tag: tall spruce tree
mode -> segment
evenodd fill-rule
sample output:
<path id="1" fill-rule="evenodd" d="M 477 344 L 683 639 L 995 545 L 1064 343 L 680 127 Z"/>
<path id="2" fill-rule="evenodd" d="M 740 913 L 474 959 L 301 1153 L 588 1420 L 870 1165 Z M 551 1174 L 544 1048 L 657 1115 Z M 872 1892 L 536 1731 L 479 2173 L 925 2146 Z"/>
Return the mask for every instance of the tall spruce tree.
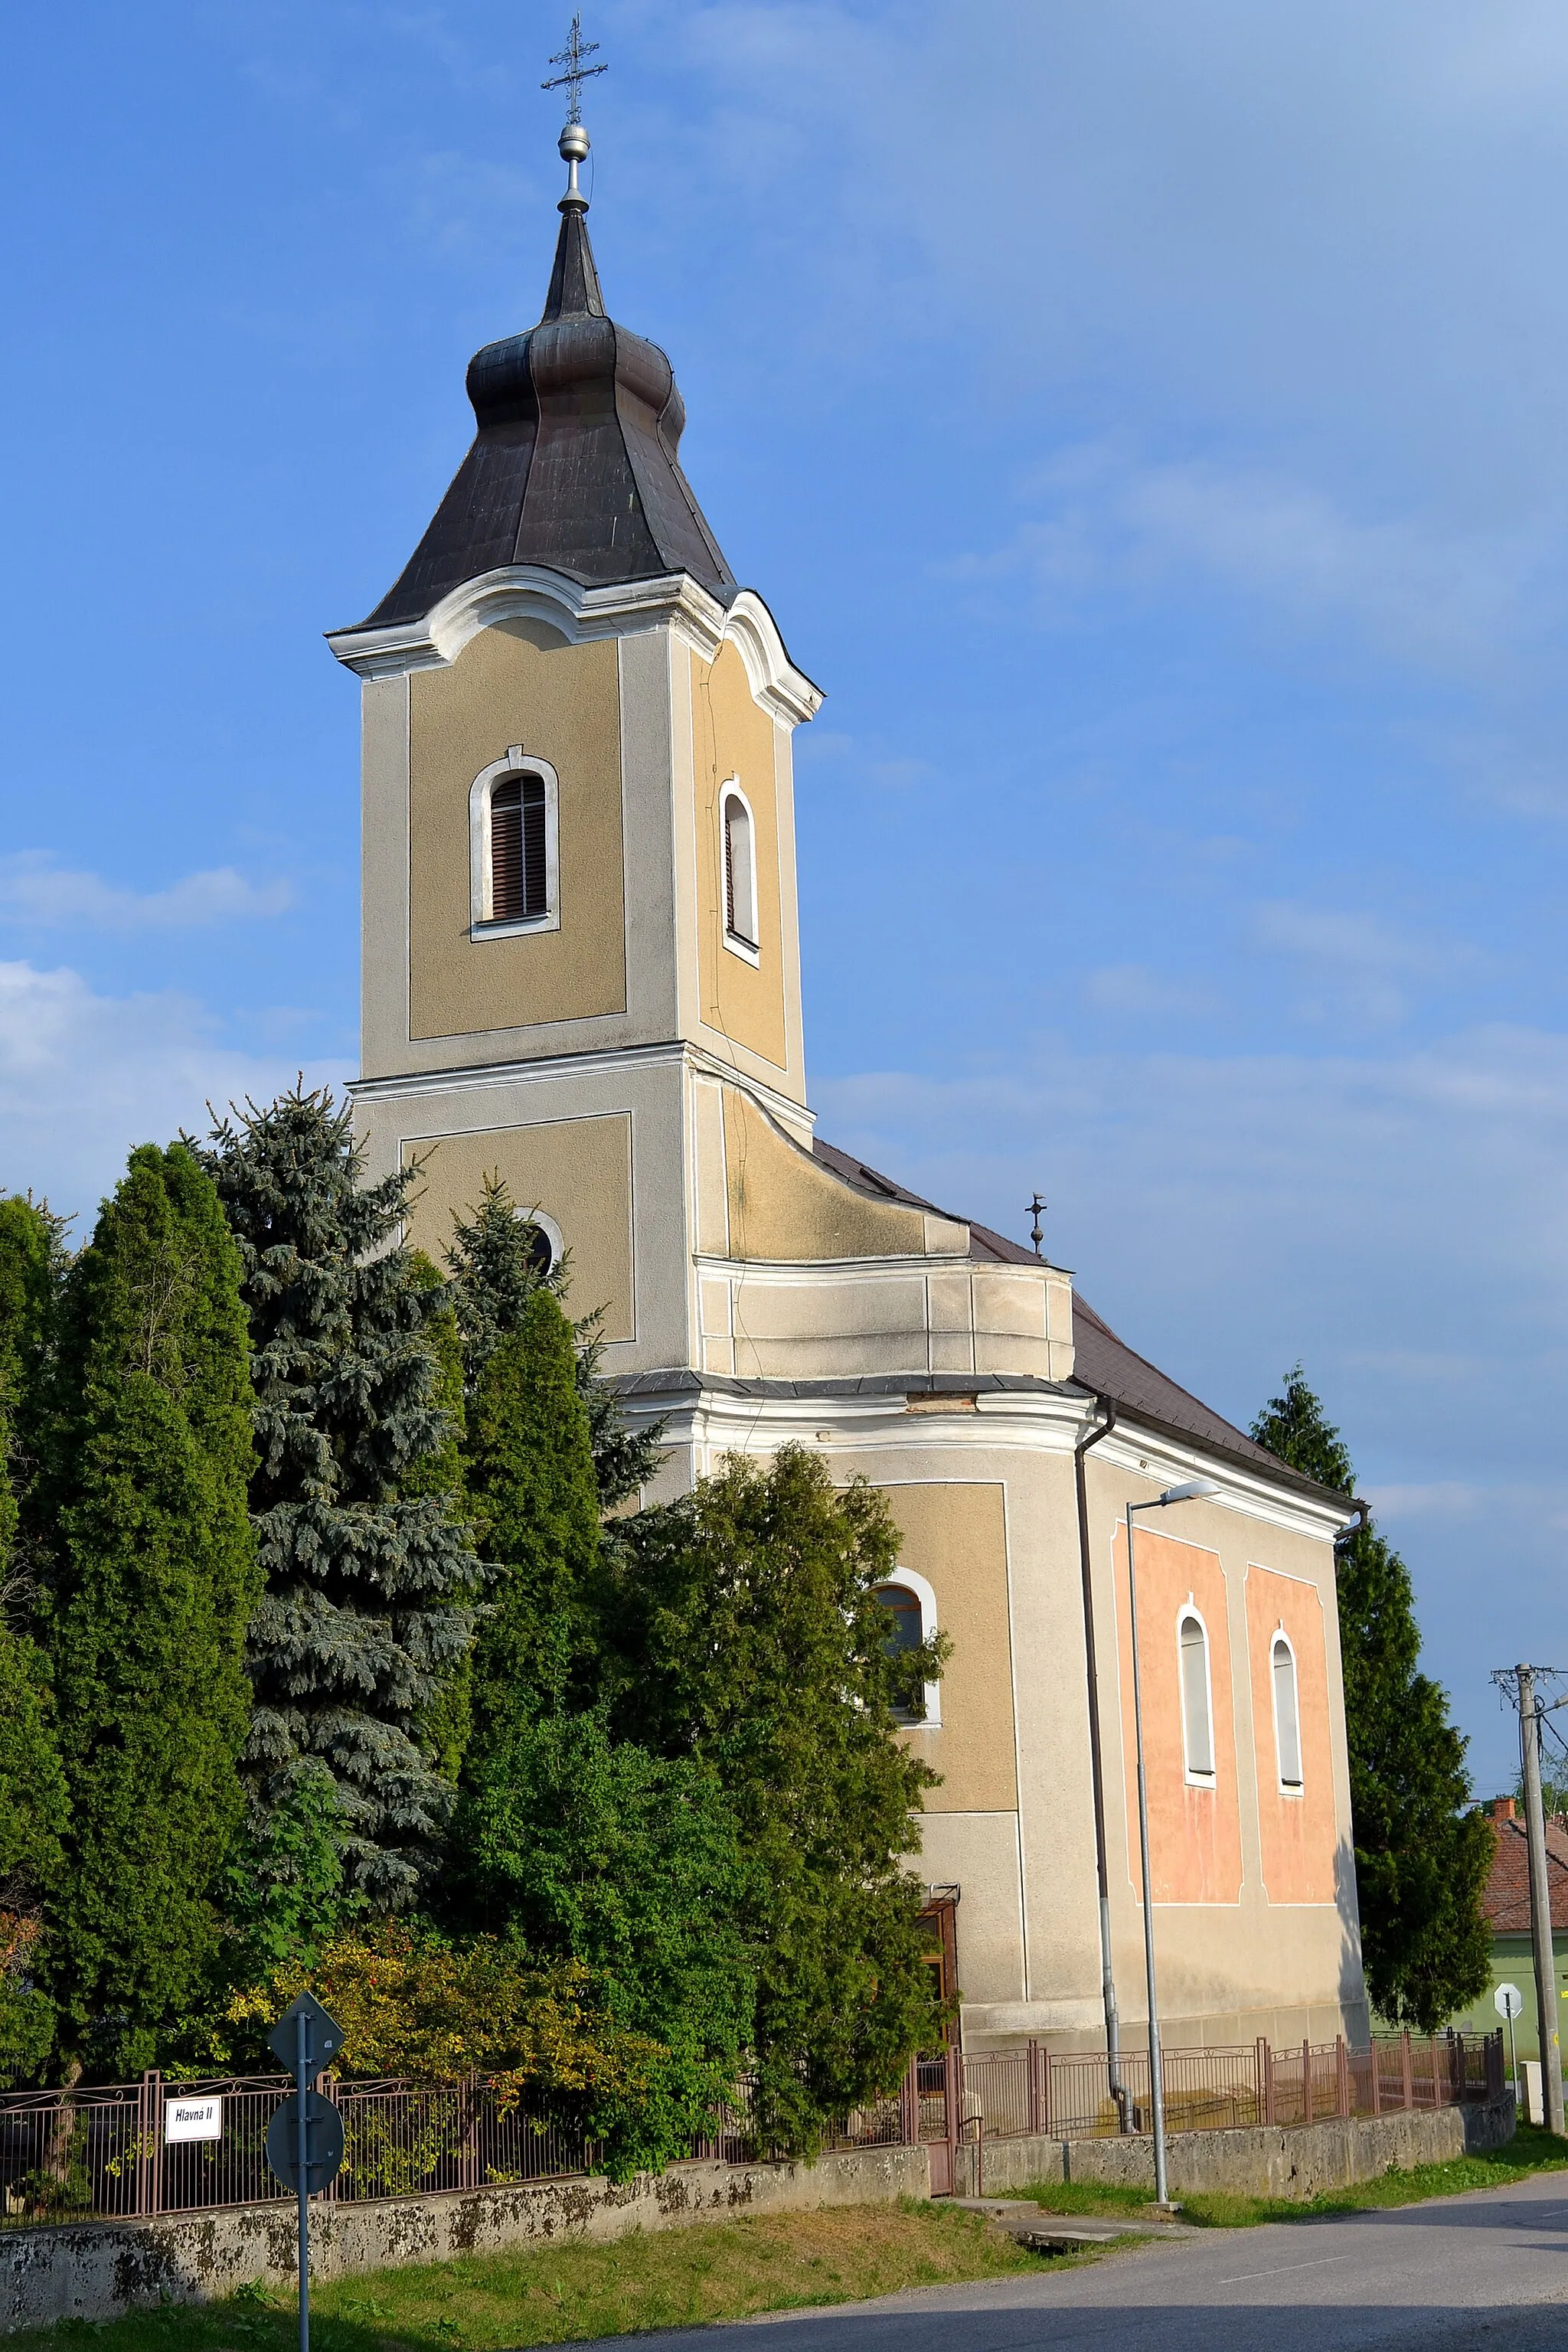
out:
<path id="1" fill-rule="evenodd" d="M 711 1769 L 689 1756 L 669 1760 L 609 1734 L 603 1720 L 602 1609 L 605 1536 L 601 1513 L 647 1475 L 658 1446 L 623 1432 L 614 1393 L 594 1375 L 595 1352 L 561 1309 L 565 1269 L 541 1274 L 532 1229 L 493 1181 L 470 1219 L 458 1222 L 448 1262 L 466 1362 L 465 1486 L 496 1581 L 474 1653 L 473 1714 L 447 1902 L 458 1919 L 522 1938 L 536 1956 L 585 1965 L 606 2011 L 625 2031 L 648 2037 L 648 2074 L 634 2132 L 617 2136 L 620 2156 L 657 2166 L 688 2147 L 733 2086 L 751 2037 L 755 1990 L 742 1900 L 749 1877 L 735 1815 Z"/>
<path id="2" fill-rule="evenodd" d="M 15 1197 L 0 1202 L 0 2083 L 8 2085 L 37 2074 L 52 2044 L 56 2012 L 39 1979 L 47 1954 L 43 1938 L 45 1897 L 58 1883 L 67 1801 L 43 1661 L 28 1634 L 37 1591 L 17 1541 L 20 1509 L 35 1467 L 38 1391 L 50 1339 L 60 1256 L 58 1223 L 30 1202 Z"/>
<path id="3" fill-rule="evenodd" d="M 44 1619 L 70 1807 L 64 1861 L 48 1904 L 47 1970 L 68 2060 L 122 2071 L 150 2063 L 161 2037 L 198 2002 L 218 1930 L 214 1899 L 244 1801 L 237 1764 L 249 1719 L 243 1640 L 260 1586 L 245 1500 L 252 1458 L 246 1320 L 238 1295 L 239 1265 L 213 1185 L 188 1148 L 141 1147 L 65 1280 L 39 1484 L 52 1531 Z"/>
<path id="4" fill-rule="evenodd" d="M 488 1748 L 511 1722 L 564 1707 L 574 1685 L 581 1695 L 600 1549 L 600 1511 L 587 1415 L 576 1386 L 576 1356 L 571 1327 L 549 1288 L 538 1285 L 522 1303 L 520 1320 L 485 1360 L 468 1415 L 467 1487 L 496 1579 L 489 1616 L 479 1632 L 474 1654 L 475 1737 L 479 1748 Z"/>
<path id="5" fill-rule="evenodd" d="M 1434 2032 L 1489 1982 L 1490 1929 L 1480 1903 L 1495 1851 L 1489 1826 L 1474 1807 L 1464 1761 L 1467 1741 L 1450 1721 L 1447 1692 L 1419 1670 L 1420 1638 L 1408 1569 L 1373 1526 L 1370 1516 L 1335 1546 L 1356 1872 L 1366 1981 L 1373 2006 L 1388 2022 Z M 1356 1482 L 1348 1451 L 1297 1364 L 1252 1425 L 1253 1437 L 1297 1470 L 1350 1496 Z"/>
<path id="6" fill-rule="evenodd" d="M 516 1205 L 499 1173 L 484 1178 L 480 1199 L 467 1217 L 455 1217 L 453 1240 L 446 1255 L 452 1304 L 461 1335 L 466 1381 L 470 1394 L 476 1392 L 489 1360 L 506 1337 L 520 1328 L 528 1302 L 541 1288 L 563 1302 L 571 1286 L 571 1256 L 546 1268 L 542 1233 Z M 584 1407 L 601 1513 L 610 1513 L 652 1478 L 662 1458 L 663 1423 L 635 1428 L 627 1424 L 614 1389 L 601 1375 L 604 1307 L 595 1306 L 572 1326 L 575 1348 L 574 1379 Z"/>
<path id="7" fill-rule="evenodd" d="M 758 2121 L 765 2138 L 798 2151 L 813 2148 L 831 2118 L 895 2086 L 910 2054 L 933 2041 L 938 2024 L 919 1918 L 926 1896 L 903 1858 L 918 1850 L 923 1792 L 936 1778 L 898 1736 L 894 1709 L 919 1706 L 921 1683 L 941 1674 L 942 1643 L 891 1656 L 878 1587 L 895 1569 L 900 1538 L 882 1497 L 863 1483 L 837 1494 L 819 1456 L 792 1445 L 764 1468 L 734 1457 L 687 1498 L 626 1521 L 627 1549 L 610 1556 L 615 1731 L 661 1757 L 691 1759 L 713 1773 L 736 1814 L 751 1869 L 744 1926 L 757 1971 L 754 2059 Z"/>
<path id="8" fill-rule="evenodd" d="M 241 1254 L 253 1348 L 254 1415 L 259 1454 L 250 1501 L 267 1585 L 247 1654 L 257 1702 L 245 1763 L 255 1802 L 254 1841 L 264 1856 L 271 1820 L 298 1813 L 300 1780 L 331 1781 L 346 1885 L 383 1909 L 412 1902 L 437 1865 L 455 1791 L 441 1768 L 430 1719 L 472 1642 L 479 1570 L 459 1496 L 421 1470 L 450 1440 L 436 1327 L 444 1304 L 398 1236 L 417 1176 L 409 1169 L 367 1185 L 348 1109 L 336 1108 L 328 1091 L 297 1090 L 216 1127 L 206 1156 Z"/>

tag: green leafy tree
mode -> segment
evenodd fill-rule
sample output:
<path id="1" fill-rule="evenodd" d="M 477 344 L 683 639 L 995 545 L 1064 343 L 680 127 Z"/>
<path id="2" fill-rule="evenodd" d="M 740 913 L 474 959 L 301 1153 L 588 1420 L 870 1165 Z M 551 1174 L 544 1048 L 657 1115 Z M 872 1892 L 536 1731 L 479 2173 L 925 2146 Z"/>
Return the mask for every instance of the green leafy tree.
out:
<path id="1" fill-rule="evenodd" d="M 237 1765 L 249 1719 L 243 1640 L 260 1585 L 245 1501 L 252 1458 L 246 1320 L 238 1292 L 239 1264 L 212 1183 L 187 1148 L 142 1146 L 65 1280 L 38 1483 L 53 1537 L 43 1602 L 69 1809 L 63 1868 L 50 1895 L 47 1964 L 68 2059 L 125 2070 L 150 2063 L 161 2034 L 199 2001 L 219 1928 L 215 1896 L 244 1802 Z"/>
<path id="2" fill-rule="evenodd" d="M 345 1885 L 381 1909 L 413 1902 L 437 1865 L 454 1791 L 442 1768 L 434 1720 L 472 1641 L 479 1570 L 459 1496 L 427 1468 L 451 1440 L 437 1329 L 444 1304 L 398 1236 L 416 1176 L 408 1170 L 367 1184 L 348 1108 L 337 1108 L 328 1092 L 299 1089 L 216 1127 L 206 1158 L 240 1251 L 253 1348 L 254 1417 L 259 1456 L 249 1496 L 267 1590 L 251 1626 L 247 1657 L 256 1704 L 245 1763 L 254 1801 L 253 1848 L 267 1853 L 279 1810 L 298 1809 L 301 1779 L 331 1780 Z"/>
<path id="3" fill-rule="evenodd" d="M 513 1725 L 480 1765 L 462 1810 L 458 1840 L 479 1924 L 502 1929 L 550 1961 L 575 1959 L 588 1966 L 606 2012 L 625 2031 L 648 2038 L 654 2053 L 635 2137 L 637 2162 L 656 2167 L 683 2153 L 732 2092 L 752 2035 L 755 1986 L 743 1924 L 750 1882 L 736 1818 L 711 1771 L 692 1759 L 665 1759 L 608 1736 L 601 1722 L 586 1714 L 559 1714 Z"/>
<path id="4" fill-rule="evenodd" d="M 626 1551 L 608 1557 L 607 1633 L 615 1653 L 613 1728 L 660 1757 L 695 1760 L 713 1772 L 736 1816 L 751 1871 L 744 1928 L 757 1968 L 754 2059 L 758 2123 L 764 2140 L 804 2152 L 816 2146 L 829 2120 L 896 2085 L 911 2053 L 932 2042 L 939 2025 L 919 1926 L 925 1891 L 904 1863 L 918 1849 L 923 1793 L 935 1778 L 899 1738 L 894 1709 L 919 1706 L 921 1684 L 941 1673 L 940 1644 L 890 1655 L 886 1615 L 875 1591 L 896 1567 L 899 1536 L 881 1496 L 862 1482 L 837 1494 L 818 1456 L 787 1446 L 766 1469 L 735 1457 L 686 1498 L 628 1521 Z"/>
<path id="5" fill-rule="evenodd" d="M 1336 1575 L 1343 1670 L 1354 1849 L 1366 1980 L 1373 2007 L 1391 2023 L 1435 2032 L 1489 1983 L 1490 1929 L 1481 1905 L 1494 1850 L 1490 1826 L 1472 1806 L 1463 1738 L 1449 1718 L 1447 1693 L 1419 1670 L 1420 1642 L 1409 1570 L 1367 1517 L 1336 1545 Z M 1291 1467 L 1349 1496 L 1356 1482 L 1348 1452 L 1297 1364 L 1253 1424 L 1252 1436 Z"/>

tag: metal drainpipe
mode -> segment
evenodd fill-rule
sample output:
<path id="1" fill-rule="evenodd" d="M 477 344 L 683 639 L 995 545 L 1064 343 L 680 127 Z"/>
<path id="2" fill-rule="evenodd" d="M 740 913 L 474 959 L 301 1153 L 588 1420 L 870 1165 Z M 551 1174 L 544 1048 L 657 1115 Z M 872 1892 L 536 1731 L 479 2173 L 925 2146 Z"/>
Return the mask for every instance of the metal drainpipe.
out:
<path id="1" fill-rule="evenodd" d="M 1116 1406 L 1108 1399 L 1096 1394 L 1095 1404 L 1108 1417 L 1075 1445 L 1074 1461 L 1085 1635 L 1102 1981 L 1110 2093 L 1117 2107 L 1121 2132 L 1130 2129 L 1129 2099 L 1121 2074 L 1119 2014 L 1114 1980 L 1109 1898 L 1109 1881 L 1090 1550 L 1084 1459 L 1088 1452 L 1111 1433 L 1117 1424 Z"/>

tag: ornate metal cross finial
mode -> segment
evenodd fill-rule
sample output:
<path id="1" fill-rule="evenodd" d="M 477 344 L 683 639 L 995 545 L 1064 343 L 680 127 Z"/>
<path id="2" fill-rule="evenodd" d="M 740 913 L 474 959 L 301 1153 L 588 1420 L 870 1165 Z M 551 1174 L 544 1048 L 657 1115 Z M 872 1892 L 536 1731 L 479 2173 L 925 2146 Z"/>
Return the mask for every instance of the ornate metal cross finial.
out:
<path id="1" fill-rule="evenodd" d="M 1038 1194 L 1037 1190 L 1029 1205 L 1034 1221 L 1031 1232 L 1031 1240 L 1037 1258 L 1042 1255 L 1043 1230 L 1040 1220 L 1047 1205 Z"/>
<path id="2" fill-rule="evenodd" d="M 568 125 L 581 125 L 581 89 L 583 82 L 607 70 L 607 63 L 586 66 L 582 60 L 596 51 L 600 45 L 593 41 L 583 41 L 581 35 L 581 16 L 579 11 L 574 14 L 567 41 L 562 51 L 552 56 L 549 61 L 566 68 L 561 75 L 541 84 L 545 90 L 564 87 L 568 93 Z"/>

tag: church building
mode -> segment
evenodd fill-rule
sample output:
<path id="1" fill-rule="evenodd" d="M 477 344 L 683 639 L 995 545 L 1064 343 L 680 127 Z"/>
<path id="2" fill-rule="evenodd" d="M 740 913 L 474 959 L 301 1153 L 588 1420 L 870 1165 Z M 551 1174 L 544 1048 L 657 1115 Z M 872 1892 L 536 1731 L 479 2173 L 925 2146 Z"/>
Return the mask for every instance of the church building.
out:
<path id="1" fill-rule="evenodd" d="M 838 1482 L 861 1473 L 885 1493 L 903 1539 L 889 1628 L 952 1636 L 952 1662 L 905 1735 L 935 1769 L 918 1868 L 971 2050 L 1035 2035 L 1063 2050 L 1104 2047 L 1109 1984 L 1130 2044 L 1146 2015 L 1124 1508 L 1194 1480 L 1208 1490 L 1138 1523 L 1138 1621 L 1162 2028 L 1173 2044 L 1366 2038 L 1331 1544 L 1345 1502 L 1293 1473 L 1139 1355 L 1093 1314 L 1068 1272 L 818 1138 L 808 1102 L 797 925 L 791 740 L 821 703 L 758 593 L 738 585 L 678 461 L 685 411 L 666 354 L 606 315 L 577 178 L 588 139 L 574 121 L 561 138 L 570 177 L 541 322 L 480 350 L 467 373 L 476 438 L 402 575 L 365 621 L 329 640 L 363 690 L 363 1067 L 353 1096 L 373 1175 L 417 1160 L 424 1177 L 411 1236 L 437 1256 L 494 1171 L 554 1254 L 571 1252 L 573 1312 L 604 1307 L 605 1360 L 631 1413 L 666 1423 L 664 1495 L 685 1487 L 732 1451 L 764 1456 L 790 1439 L 818 1448 Z"/>

